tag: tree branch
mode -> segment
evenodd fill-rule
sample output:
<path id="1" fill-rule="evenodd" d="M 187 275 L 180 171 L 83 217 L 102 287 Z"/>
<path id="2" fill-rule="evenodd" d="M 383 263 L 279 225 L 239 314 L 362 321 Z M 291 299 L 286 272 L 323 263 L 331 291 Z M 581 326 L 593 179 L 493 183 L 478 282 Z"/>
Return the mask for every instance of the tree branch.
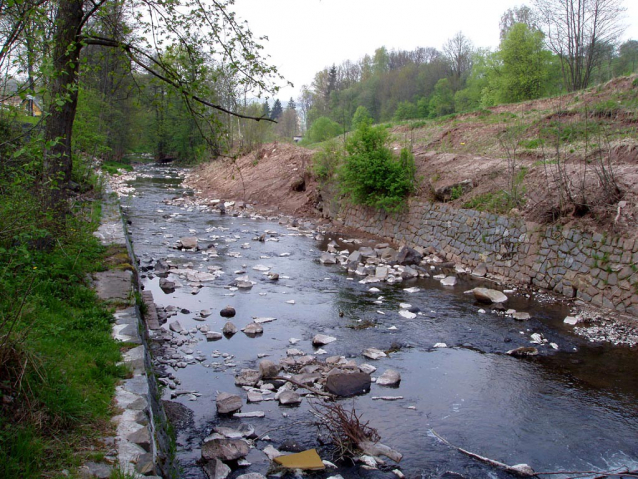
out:
<path id="1" fill-rule="evenodd" d="M 231 111 L 219 105 L 214 104 L 186 90 L 185 87 L 180 80 L 168 78 L 166 69 L 162 64 L 145 52 L 131 44 L 111 39 L 94 36 L 85 36 L 80 38 L 83 44 L 104 46 L 114 48 L 120 48 L 126 53 L 130 60 L 151 75 L 179 90 L 182 94 L 186 95 L 195 101 L 201 104 L 236 117 L 246 119 L 257 121 L 266 121 L 276 123 L 276 121 L 264 116 L 258 117 L 246 115 Z M 140 55 L 163 70 L 164 74 L 157 71 L 138 58 L 136 55 Z"/>

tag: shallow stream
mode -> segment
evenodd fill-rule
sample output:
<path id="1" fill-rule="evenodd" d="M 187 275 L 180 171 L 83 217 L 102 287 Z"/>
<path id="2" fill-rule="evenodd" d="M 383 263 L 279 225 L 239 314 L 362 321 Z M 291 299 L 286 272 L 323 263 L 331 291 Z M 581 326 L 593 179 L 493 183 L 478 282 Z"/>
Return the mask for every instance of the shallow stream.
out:
<path id="1" fill-rule="evenodd" d="M 572 471 L 607 470 L 623 466 L 638 470 L 638 355 L 635 350 L 585 343 L 562 320 L 570 311 L 563 306 L 514 294 L 506 306 L 531 313 L 532 320 L 521 322 L 486 311 L 464 292 L 479 284 L 475 280 L 459 278 L 457 286 L 445 287 L 432 278 L 393 283 L 363 284 L 339 265 L 324 266 L 317 261 L 327 242 L 342 236 L 329 236 L 318 242 L 314 231 L 284 226 L 275 221 L 222 215 L 212 209 L 166 204 L 162 201 L 189 194 L 181 185 L 183 171 L 172 167 L 143 167 L 131 185 L 136 190 L 123 201 L 135 250 L 144 274 L 143 287 L 152 291 L 158 307 L 176 306 L 177 311 L 163 327 L 177 320 L 187 331 L 207 324 L 212 331 L 220 331 L 226 321 L 218 312 L 228 304 L 238 311 L 233 322 L 241 329 L 256 317 L 273 317 L 277 320 L 264 324 L 264 334 L 251 338 L 241 332 L 218 341 L 208 341 L 200 331 L 186 336 L 190 341 L 174 350 L 157 349 L 158 366 L 178 380 L 177 389 L 164 388 L 163 397 L 192 411 L 178 427 L 177 443 L 183 478 L 205 478 L 199 465 L 200 445 L 215 425 L 237 426 L 243 421 L 252 424 L 260 436 L 269 435 L 270 441 L 259 440 L 247 458 L 252 465 L 234 471 L 232 477 L 248 472 L 267 473 L 270 462 L 261 450 L 270 443 L 278 449 L 284 441 L 295 441 L 300 450 L 315 448 L 328 460 L 329 449 L 321 445 L 307 398 L 298 407 L 286 408 L 273 401 L 245 405 L 242 411 L 265 411 L 265 418 L 241 419 L 218 418 L 214 402 L 218 391 L 246 394 L 234 384 L 234 374 L 243 368 L 256 368 L 261 354 L 274 361 L 286 357 L 286 349 L 297 348 L 309 354 L 318 352 L 310 341 L 317 332 L 337 337 L 320 358 L 339 355 L 378 367 L 375 377 L 390 368 L 399 371 L 403 379 L 396 390 L 373 384 L 369 394 L 341 400 L 348 409 L 353 406 L 379 433 L 382 442 L 405 455 L 399 466 L 408 478 L 451 477 L 506 477 L 510 476 L 464 455 L 439 441 L 430 430 L 434 430 L 453 444 L 486 457 L 512 465 L 526 462 L 537 471 Z M 150 268 L 159 258 L 207 272 L 209 266 L 219 266 L 224 273 L 198 290 L 181 278 L 182 286 L 167 294 L 159 286 L 159 279 Z M 319 473 L 315 477 L 394 477 L 392 460 L 386 470 L 371 471 L 354 464 Z M 518 346 L 529 346 L 532 333 L 539 333 L 559 347 L 539 346 L 540 356 L 521 359 L 503 354 Z M 201 248 L 214 243 L 219 257 L 171 249 L 179 237 L 197 236 Z M 256 284 L 248 291 L 227 288 L 238 275 L 243 270 Z M 376 362 L 362 357 L 363 349 L 396 350 Z M 422 313 L 409 320 L 399 315 L 400 302 L 417 306 Z M 252 269 L 259 264 L 280 275 L 279 281 L 268 281 L 264 272 Z M 184 358 L 185 367 L 170 367 L 167 357 Z M 171 398 L 171 394 L 179 390 L 199 393 Z M 198 313 L 206 308 L 213 313 L 202 321 Z M 403 396 L 395 401 L 379 400 L 378 396 Z M 267 230 L 265 242 L 253 241 Z M 344 248 L 354 248 L 352 243 L 339 243 Z M 419 292 L 405 292 L 415 286 Z M 288 340 L 301 339 L 293 346 Z"/>

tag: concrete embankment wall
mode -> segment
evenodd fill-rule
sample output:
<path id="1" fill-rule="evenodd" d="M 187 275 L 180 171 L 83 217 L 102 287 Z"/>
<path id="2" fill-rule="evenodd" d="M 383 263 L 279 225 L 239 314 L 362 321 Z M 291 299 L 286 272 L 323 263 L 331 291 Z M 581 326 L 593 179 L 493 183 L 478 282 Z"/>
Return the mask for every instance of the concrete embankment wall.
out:
<path id="1" fill-rule="evenodd" d="M 94 275 L 96 291 L 100 298 L 115 307 L 113 337 L 127 346 L 122 362 L 130 371 L 130 376 L 117 385 L 114 399 L 116 414 L 112 419 L 115 429 L 114 447 L 116 467 L 133 477 L 145 477 L 149 478 L 174 477 L 171 450 L 171 438 L 168 433 L 168 421 L 160 400 L 161 396 L 154 374 L 148 344 L 150 330 L 159 328 L 155 307 L 151 293 L 145 291 L 141 294 L 145 307 L 144 316 L 134 298 L 139 284 L 134 252 L 125 230 L 119 203 L 116 197 L 107 195 L 103 204 L 101 225 L 94 234 L 106 246 L 128 254 L 129 265 L 134 271 L 118 269 L 101 272 Z M 110 474 L 111 467 L 102 463 L 87 463 L 82 468 L 83 477 L 104 477 L 99 474 Z"/>
<path id="2" fill-rule="evenodd" d="M 473 267 L 480 263 L 485 263 L 489 272 L 525 284 L 529 284 L 604 307 L 638 316 L 638 239 L 617 237 L 598 233 L 594 234 L 554 225 L 550 226 L 526 222 L 520 218 L 503 216 L 472 210 L 453 208 L 447 205 L 412 200 L 407 211 L 399 214 L 390 214 L 359 206 L 342 206 L 340 215 L 346 225 L 399 243 L 424 247 L 432 246 L 447 258 Z"/>

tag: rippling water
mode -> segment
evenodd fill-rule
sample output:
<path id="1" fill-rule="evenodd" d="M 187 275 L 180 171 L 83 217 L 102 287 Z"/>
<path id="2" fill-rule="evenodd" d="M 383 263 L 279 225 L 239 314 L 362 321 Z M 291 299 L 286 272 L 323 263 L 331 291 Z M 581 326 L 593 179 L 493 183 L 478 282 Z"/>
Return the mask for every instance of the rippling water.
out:
<path id="1" fill-rule="evenodd" d="M 472 298 L 462 292 L 475 286 L 477 281 L 462 280 L 454 287 L 442 287 L 438 281 L 428 279 L 395 284 L 362 285 L 339 266 L 323 266 L 316 261 L 323 245 L 312 238 L 271 221 L 221 216 L 215 212 L 164 205 L 162 200 L 183 194 L 178 168 L 144 168 L 133 183 L 135 195 L 124 201 L 136 253 L 143 265 L 167 256 L 174 262 L 191 263 L 204 272 L 209 265 L 221 266 L 225 273 L 194 296 L 186 286 L 166 295 L 159 287 L 157 278 L 144 278 L 144 288 L 152 290 L 159 307 L 174 305 L 192 312 L 173 316 L 187 329 L 203 324 L 193 318 L 200 309 L 209 309 L 214 313 L 205 320 L 212 330 L 220 331 L 226 320 L 216 313 L 228 304 L 238 310 L 233 322 L 240 328 L 251 322 L 254 316 L 274 316 L 278 320 L 264 325 L 264 335 L 251 339 L 240 332 L 231 338 L 213 342 L 202 341 L 189 347 L 207 356 L 207 361 L 172 371 L 181 381 L 180 389 L 198 391 L 202 396 L 191 402 L 185 395 L 174 400 L 193 410 L 193 424 L 178 434 L 178 455 L 185 479 L 206 477 L 195 462 L 200 456 L 199 443 L 219 421 L 214 400 L 218 391 L 239 392 L 234 385 L 235 370 L 257 366 L 260 352 L 275 360 L 284 357 L 291 337 L 302 339 L 295 347 L 312 354 L 311 338 L 319 332 L 335 336 L 339 340 L 324 347 L 328 356 L 341 355 L 378 366 L 377 376 L 389 367 L 402 374 L 400 388 L 391 389 L 373 385 L 370 394 L 342 401 L 348 407 L 352 406 L 379 431 L 383 442 L 405 454 L 400 466 L 406 477 L 441 477 L 449 470 L 467 477 L 509 477 L 442 444 L 432 433 L 432 429 L 455 445 L 508 464 L 528 463 L 537 471 L 578 470 L 605 470 L 624 465 L 638 469 L 638 376 L 636 351 L 586 344 L 561 323 L 567 312 L 562 306 L 540 304 L 524 297 L 513 297 L 507 306 L 532 313 L 533 319 L 523 323 L 489 313 L 480 314 Z M 283 408 L 272 402 L 245 405 L 243 411 L 264 410 L 267 418 L 250 420 L 260 435 L 268 434 L 276 448 L 283 440 L 293 439 L 306 448 L 318 447 L 324 456 L 329 451 L 321 447 L 306 399 L 298 408 Z M 219 258 L 206 259 L 201 253 L 185 253 L 168 248 L 181 236 L 191 236 L 190 229 L 201 239 L 217 243 Z M 528 345 L 534 331 L 560 346 L 557 352 L 544 345 L 539 356 L 524 361 L 503 354 L 506 350 Z M 254 465 L 232 473 L 267 472 L 269 462 L 259 450 L 270 443 L 260 440 L 247 459 Z M 318 474 L 319 478 L 339 473 L 346 477 L 395 477 L 391 472 L 369 471 L 345 464 L 340 470 Z M 249 292 L 230 292 L 226 287 L 235 277 L 236 270 L 244 270 L 256 284 Z M 235 367 L 220 372 L 208 367 L 214 350 L 234 355 Z M 380 361 L 366 360 L 360 353 L 366 348 L 399 349 Z M 423 313 L 412 320 L 399 316 L 399 302 L 418 306 Z M 251 269 L 258 264 L 269 266 L 282 277 L 278 282 L 269 282 L 262 273 Z M 267 230 L 277 231 L 279 241 L 256 242 L 251 239 Z M 372 400 L 376 396 L 404 396 L 398 401 Z M 239 420 L 223 419 L 223 425 L 239 425 Z M 373 328 L 356 329 L 363 322 L 375 323 Z M 403 290 L 413 285 L 422 289 L 415 294 Z M 444 342 L 449 348 L 433 348 L 434 344 Z M 378 293 L 368 292 L 372 285 L 382 290 Z M 240 252 L 241 258 L 229 256 L 228 252 Z M 239 248 L 249 242 L 250 249 Z M 383 296 L 382 304 L 373 303 Z"/>

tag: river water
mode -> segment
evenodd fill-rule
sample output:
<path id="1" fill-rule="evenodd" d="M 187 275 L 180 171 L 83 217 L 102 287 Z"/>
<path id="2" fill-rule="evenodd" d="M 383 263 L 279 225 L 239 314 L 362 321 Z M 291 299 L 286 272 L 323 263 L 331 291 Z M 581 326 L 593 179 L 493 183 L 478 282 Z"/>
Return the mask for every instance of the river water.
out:
<path id="1" fill-rule="evenodd" d="M 218 391 L 246 394 L 234 384 L 234 374 L 243 368 L 256 368 L 261 354 L 275 361 L 287 356 L 286 350 L 293 347 L 313 355 L 312 337 L 319 332 L 337 337 L 337 341 L 323 347 L 328 356 L 340 355 L 377 366 L 376 377 L 390 367 L 400 372 L 403 380 L 395 390 L 373 384 L 370 393 L 341 401 L 346 408 L 352 407 L 379 432 L 382 442 L 405 455 L 398 468 L 409 478 L 450 477 L 506 477 L 510 476 L 464 455 L 435 438 L 432 430 L 459 447 L 511 465 L 525 462 L 538 471 L 574 471 L 607 470 L 623 466 L 638 470 L 638 355 L 635 350 L 586 343 L 561 322 L 570 311 L 558 304 L 512 295 L 507 307 L 531 313 L 532 319 L 523 323 L 489 312 L 479 313 L 480 305 L 463 292 L 477 285 L 477 281 L 459 278 L 457 286 L 445 287 L 433 279 L 411 280 L 396 284 L 362 284 L 338 265 L 324 266 L 317 261 L 327 241 L 341 236 L 327 236 L 323 242 L 316 240 L 314 232 L 283 226 L 272 220 L 223 215 L 211 210 L 162 202 L 189 193 L 182 186 L 183 170 L 170 167 L 142 167 L 130 185 L 136 190 L 123 200 L 134 248 L 143 270 L 163 258 L 181 266 L 191 262 L 194 270 L 209 271 L 210 266 L 220 267 L 223 274 L 194 294 L 186 279 L 172 294 L 163 292 L 151 268 L 143 277 L 143 287 L 152 291 L 158 308 L 177 307 L 177 312 L 163 327 L 176 320 L 187 330 L 194 330 L 189 342 L 173 350 L 157 349 L 158 367 L 180 382 L 176 390 L 197 391 L 198 396 L 185 394 L 171 399 L 172 390 L 166 387 L 162 397 L 190 409 L 189 418 L 177 427 L 177 455 L 184 478 L 206 478 L 198 463 L 201 441 L 217 425 L 236 427 L 243 421 L 252 424 L 259 436 L 268 435 L 271 441 L 259 440 L 247 458 L 252 465 L 232 472 L 232 478 L 247 472 L 267 473 L 270 462 L 261 450 L 270 443 L 277 448 L 285 441 L 294 441 L 300 449 L 317 448 L 325 460 L 331 449 L 322 445 L 306 398 L 299 407 L 283 408 L 275 401 L 244 405 L 243 412 L 265 411 L 265 418 L 241 419 L 218 418 L 214 402 Z M 226 305 L 236 308 L 235 324 L 241 329 L 256 317 L 276 317 L 275 321 L 264 324 L 264 335 L 249 337 L 242 333 L 212 342 L 193 329 L 207 324 L 212 331 L 221 331 L 226 320 L 217 313 Z M 348 464 L 315 475 L 319 477 L 395 477 L 391 460 L 390 467 L 375 471 Z M 540 356 L 520 360 L 503 353 L 518 346 L 529 346 L 532 333 L 539 333 L 559 347 L 540 346 Z M 182 236 L 197 236 L 202 247 L 215 243 L 218 257 L 170 248 Z M 256 283 L 249 291 L 229 289 L 240 270 Z M 421 313 L 411 320 L 398 315 L 400 302 L 420 307 Z M 363 349 L 396 350 L 376 362 L 362 357 Z M 278 282 L 269 281 L 255 266 L 264 265 L 281 276 Z M 174 368 L 164 364 L 169 357 L 186 357 L 187 366 Z M 197 312 L 207 308 L 213 313 L 202 322 Z M 403 396 L 394 402 L 374 399 L 379 396 Z M 267 230 L 267 242 L 253 241 Z M 404 291 L 408 287 L 419 287 L 418 293 Z M 291 337 L 301 341 L 291 347 Z M 372 285 L 381 292 L 369 291 Z"/>

